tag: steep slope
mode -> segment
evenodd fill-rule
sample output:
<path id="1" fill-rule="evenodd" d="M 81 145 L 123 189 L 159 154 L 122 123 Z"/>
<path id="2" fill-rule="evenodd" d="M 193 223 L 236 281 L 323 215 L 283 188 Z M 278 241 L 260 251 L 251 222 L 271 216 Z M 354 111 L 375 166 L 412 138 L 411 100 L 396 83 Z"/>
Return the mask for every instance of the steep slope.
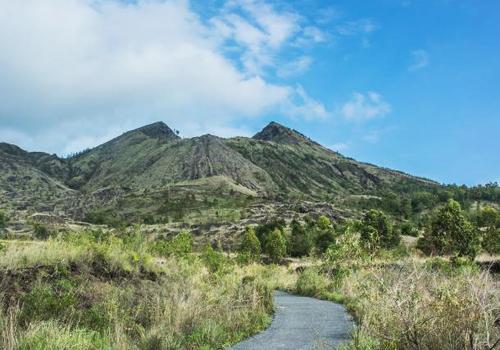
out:
<path id="1" fill-rule="evenodd" d="M 15 208 L 21 210 L 30 207 L 51 210 L 55 201 L 73 194 L 73 193 L 64 183 L 64 179 L 69 175 L 69 168 L 67 164 L 56 156 L 38 152 L 28 152 L 14 145 L 4 143 L 0 143 L 0 203 L 2 206 Z"/>
<path id="2" fill-rule="evenodd" d="M 129 132 L 111 141 L 70 160 L 73 176 L 69 181 L 74 187 L 92 190 L 108 186 L 123 186 L 135 189 L 144 188 L 160 188 L 180 181 L 193 180 L 214 176 L 225 176 L 250 189 L 263 193 L 276 188 L 268 174 L 226 145 L 222 139 L 211 135 L 207 135 L 189 139 L 181 139 L 176 135 L 163 123 L 157 123 Z"/>
<path id="3" fill-rule="evenodd" d="M 251 139 L 240 137 L 227 140 L 226 144 L 263 169 L 270 175 L 279 188 L 279 192 L 294 197 L 325 198 L 333 195 L 369 193 L 385 188 L 392 189 L 409 183 L 424 187 L 437 185 L 428 180 L 418 178 L 387 169 L 379 168 L 372 165 L 358 162 L 325 148 L 301 134 L 277 123 L 272 122 Z"/>
<path id="4" fill-rule="evenodd" d="M 188 210 L 203 210 L 222 203 L 231 210 L 250 201 L 282 200 L 286 204 L 288 199 L 322 201 L 354 194 L 376 194 L 388 190 L 399 194 L 409 188 L 428 189 L 438 186 L 436 183 L 372 165 L 358 162 L 325 148 L 298 132 L 273 122 L 252 138 L 240 137 L 225 139 L 210 135 L 181 139 L 165 123 L 157 122 L 128 132 L 95 148 L 83 152 L 69 159 L 61 159 L 54 155 L 38 152 L 27 152 L 14 145 L 0 144 L 0 206 L 59 212 L 81 219 L 89 212 L 102 209 L 122 217 L 138 218 L 152 214 L 165 220 Z"/>

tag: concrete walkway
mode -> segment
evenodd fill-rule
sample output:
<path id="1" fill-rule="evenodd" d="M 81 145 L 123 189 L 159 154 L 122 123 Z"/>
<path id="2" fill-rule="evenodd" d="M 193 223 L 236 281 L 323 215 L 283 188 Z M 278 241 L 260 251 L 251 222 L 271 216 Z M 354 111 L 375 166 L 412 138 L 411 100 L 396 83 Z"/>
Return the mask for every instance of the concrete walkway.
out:
<path id="1" fill-rule="evenodd" d="M 347 313 L 344 307 L 338 304 L 307 297 L 297 296 L 277 291 L 274 296 L 275 314 L 272 324 L 267 330 L 232 347 L 231 350 L 271 350 L 284 349 L 291 350 L 336 349 L 340 344 L 348 342 L 354 324 Z"/>

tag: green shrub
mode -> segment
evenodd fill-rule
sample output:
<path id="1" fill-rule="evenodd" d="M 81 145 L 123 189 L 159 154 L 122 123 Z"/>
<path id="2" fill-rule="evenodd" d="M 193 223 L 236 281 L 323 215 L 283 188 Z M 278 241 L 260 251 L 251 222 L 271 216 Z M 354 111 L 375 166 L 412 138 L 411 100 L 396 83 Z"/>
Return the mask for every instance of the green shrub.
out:
<path id="1" fill-rule="evenodd" d="M 48 239 L 51 235 L 51 233 L 47 227 L 47 226 L 44 225 L 39 223 L 35 223 L 33 226 L 33 234 L 35 238 L 40 240 L 44 240 Z"/>
<path id="2" fill-rule="evenodd" d="M 330 282 L 326 276 L 320 273 L 318 268 L 309 267 L 304 270 L 299 276 L 296 283 L 296 292 L 301 295 L 315 297 L 321 297 L 327 293 Z"/>
<path id="3" fill-rule="evenodd" d="M 166 257 L 173 255 L 184 257 L 192 252 L 193 244 L 193 239 L 191 234 L 187 231 L 182 231 L 170 240 L 161 239 L 156 241 L 151 245 L 150 250 L 153 254 Z"/>
<path id="4" fill-rule="evenodd" d="M 419 234 L 418 229 L 414 224 L 408 221 L 405 222 L 400 225 L 400 231 L 402 235 L 405 235 L 414 237 L 418 237 Z"/>
<path id="5" fill-rule="evenodd" d="M 205 265 L 209 270 L 210 272 L 215 273 L 226 273 L 230 271 L 230 267 L 229 260 L 220 252 L 214 250 L 211 245 L 207 244 L 202 251 L 201 258 Z"/>
<path id="6" fill-rule="evenodd" d="M 248 261 L 256 261 L 260 260 L 261 249 L 261 245 L 256 235 L 254 227 L 247 226 L 245 232 L 242 242 L 240 246 L 240 253 L 247 258 Z"/>
<path id="7" fill-rule="evenodd" d="M 364 242 L 367 249 L 373 251 L 380 248 L 392 248 L 398 245 L 400 241 L 400 237 L 398 232 L 394 230 L 387 216 L 383 212 L 376 210 L 370 210 L 365 215 L 362 221 L 360 229 L 361 229 L 361 237 Z"/>
<path id="8" fill-rule="evenodd" d="M 280 229 L 276 228 L 276 229 L 268 233 L 266 240 L 266 252 L 269 256 L 272 262 L 277 263 L 282 260 L 286 253 L 286 241 Z"/>
<path id="9" fill-rule="evenodd" d="M 291 230 L 290 245 L 289 252 L 291 256 L 296 257 L 306 256 L 309 255 L 313 247 L 313 240 L 311 236 L 310 230 L 307 230 L 302 224 L 295 220 L 293 220 L 291 224 Z"/>
<path id="10" fill-rule="evenodd" d="M 321 254 L 325 252 L 330 245 L 335 241 L 336 234 L 331 222 L 329 218 L 325 216 L 320 216 L 316 222 L 309 223 L 313 231 L 314 240 L 314 244 L 317 252 Z"/>
<path id="11" fill-rule="evenodd" d="M 441 255 L 448 254 L 456 254 L 473 258 L 477 255 L 480 249 L 480 238 L 477 229 L 468 221 L 463 212 L 459 203 L 453 200 L 449 200 L 447 204 L 439 209 L 435 214 L 431 223 L 430 230 L 427 230 L 422 238 L 420 238 L 417 245 L 424 253 Z"/>
<path id="12" fill-rule="evenodd" d="M 8 222 L 8 218 L 6 214 L 2 211 L 0 211 L 0 231 L 2 231 L 4 229 Z"/>

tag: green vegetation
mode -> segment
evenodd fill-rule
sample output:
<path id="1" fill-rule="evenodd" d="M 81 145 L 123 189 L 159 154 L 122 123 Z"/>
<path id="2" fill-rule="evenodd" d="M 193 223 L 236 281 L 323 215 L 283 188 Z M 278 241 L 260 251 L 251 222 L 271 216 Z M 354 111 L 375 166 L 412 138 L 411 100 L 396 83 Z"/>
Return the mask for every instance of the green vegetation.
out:
<path id="1" fill-rule="evenodd" d="M 191 253 L 192 241 L 188 233 L 181 233 L 171 240 L 168 254 L 156 254 L 156 241 L 150 242 L 142 235 L 135 232 L 117 235 L 95 230 L 81 233 L 69 233 L 43 241 L 22 243 L 11 241 L 0 257 L 0 274 L 3 282 L 0 291 L 3 303 L 0 312 L 0 348 L 8 350 L 20 349 L 216 349 L 238 341 L 260 330 L 269 323 L 272 309 L 271 290 L 277 287 L 290 288 L 293 284 L 285 268 L 257 265 L 240 265 L 220 252 L 214 251 L 209 245 L 199 253 Z"/>
<path id="2" fill-rule="evenodd" d="M 473 258 L 477 255 L 480 249 L 480 239 L 478 231 L 469 221 L 465 216 L 459 203 L 453 200 L 449 200 L 448 203 L 437 211 L 432 220 L 430 228 L 419 241 L 419 246 L 425 253 L 434 255 L 457 254 L 460 256 L 466 256 Z"/>
<path id="3" fill-rule="evenodd" d="M 272 262 L 277 263 L 282 260 L 286 253 L 286 241 L 282 232 L 279 228 L 275 228 L 275 229 L 267 234 L 265 241 L 265 253 L 267 253 Z"/>
<path id="4" fill-rule="evenodd" d="M 4 229 L 8 222 L 8 218 L 6 214 L 2 211 L 0 211 L 0 232 Z"/>
<path id="5" fill-rule="evenodd" d="M 262 249 L 261 248 L 261 244 L 255 233 L 255 229 L 251 226 L 247 226 L 245 230 L 245 234 L 242 240 L 240 248 L 240 252 L 243 256 L 244 260 L 249 261 L 259 261 Z"/>

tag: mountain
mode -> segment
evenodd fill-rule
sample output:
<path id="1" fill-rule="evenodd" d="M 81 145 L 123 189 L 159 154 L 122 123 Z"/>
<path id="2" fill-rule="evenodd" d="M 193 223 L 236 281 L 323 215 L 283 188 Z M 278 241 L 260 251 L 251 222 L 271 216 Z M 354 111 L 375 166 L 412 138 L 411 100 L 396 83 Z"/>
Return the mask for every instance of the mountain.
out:
<path id="1" fill-rule="evenodd" d="M 185 208 L 199 212 L 215 206 L 224 206 L 228 208 L 245 206 L 251 201 L 326 201 L 351 195 L 373 195 L 383 191 L 401 192 L 408 188 L 431 188 L 439 185 L 431 181 L 353 160 L 320 145 L 299 132 L 273 122 L 251 138 L 241 137 L 226 139 L 211 135 L 182 139 L 164 123 L 158 122 L 128 132 L 101 145 L 66 159 L 40 152 L 27 152 L 14 145 L 0 144 L 0 190 L 4 198 L 0 206 L 35 211 L 55 211 L 81 219 L 91 212 L 98 210 L 106 210 L 122 217 L 138 218 L 151 215 L 170 219 L 173 214 L 186 215 Z"/>

